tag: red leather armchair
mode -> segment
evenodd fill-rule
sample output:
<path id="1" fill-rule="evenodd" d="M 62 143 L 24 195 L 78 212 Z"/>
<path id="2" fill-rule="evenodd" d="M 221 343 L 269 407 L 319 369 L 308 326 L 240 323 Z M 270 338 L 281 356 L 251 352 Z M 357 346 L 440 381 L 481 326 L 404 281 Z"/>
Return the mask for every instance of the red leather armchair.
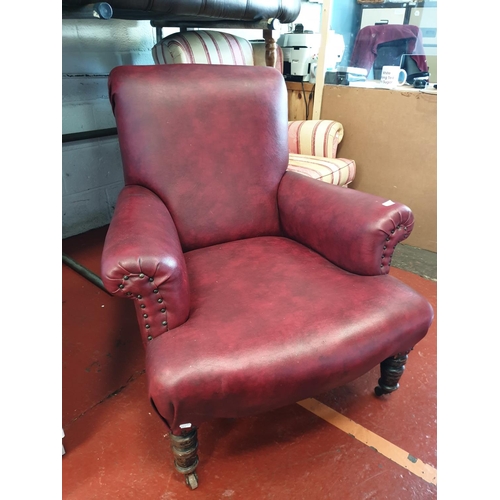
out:
<path id="1" fill-rule="evenodd" d="M 192 489 L 198 486 L 197 428 L 209 419 L 245 416 L 291 404 L 349 382 L 381 363 L 381 375 L 376 391 L 379 396 L 396 390 L 410 349 L 425 336 L 433 318 L 432 306 L 419 294 L 388 274 L 394 247 L 412 232 L 413 218 L 410 208 L 383 198 L 321 182 L 287 170 L 288 152 L 286 86 L 279 72 L 267 67 L 191 65 L 115 67 L 109 77 L 109 96 L 116 119 L 126 185 L 119 197 L 103 248 L 101 275 L 105 286 L 113 294 L 133 300 L 145 352 L 150 402 L 169 430 L 175 465 Z"/>

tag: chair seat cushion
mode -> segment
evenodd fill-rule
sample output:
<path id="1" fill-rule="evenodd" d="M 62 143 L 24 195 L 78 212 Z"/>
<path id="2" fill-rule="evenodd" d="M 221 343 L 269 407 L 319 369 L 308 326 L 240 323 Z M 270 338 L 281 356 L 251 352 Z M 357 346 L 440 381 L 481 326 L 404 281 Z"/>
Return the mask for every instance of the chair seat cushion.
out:
<path id="1" fill-rule="evenodd" d="M 191 312 L 186 323 L 148 342 L 146 349 L 146 368 L 150 396 L 157 410 L 173 431 L 183 424 L 197 425 L 211 418 L 244 416 L 284 406 L 354 380 L 388 357 L 410 349 L 425 335 L 432 319 L 431 307 L 419 294 L 389 275 L 360 276 L 344 271 L 309 249 L 291 240 L 280 237 L 257 237 L 194 250 L 185 254 L 191 289 Z"/>
<path id="2" fill-rule="evenodd" d="M 339 158 L 330 158 L 290 153 L 289 156 L 288 170 L 290 170 L 327 183 L 342 186 L 347 185 L 354 180 L 356 172 L 356 164 L 354 160 Z"/>

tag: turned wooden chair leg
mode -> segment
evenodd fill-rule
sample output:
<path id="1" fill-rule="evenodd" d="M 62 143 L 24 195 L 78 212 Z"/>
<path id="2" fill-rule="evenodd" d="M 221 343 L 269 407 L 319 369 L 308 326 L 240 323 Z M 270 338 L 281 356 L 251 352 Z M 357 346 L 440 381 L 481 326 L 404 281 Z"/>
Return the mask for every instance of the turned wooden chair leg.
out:
<path id="1" fill-rule="evenodd" d="M 273 31 L 270 29 L 263 29 L 263 36 L 265 40 L 265 56 L 266 66 L 275 67 L 277 57 L 277 53 L 276 42 L 273 37 Z"/>
<path id="2" fill-rule="evenodd" d="M 174 463 L 175 467 L 180 473 L 184 474 L 186 483 L 191 489 L 196 489 L 198 486 L 198 478 L 195 470 L 199 461 L 197 453 L 198 445 L 197 430 L 194 426 L 188 430 L 182 431 L 182 434 L 178 436 L 171 433 L 170 434 L 171 447 L 174 455 Z"/>
<path id="3" fill-rule="evenodd" d="M 395 356 L 385 359 L 380 365 L 381 376 L 378 381 L 378 385 L 375 389 L 375 394 L 378 396 L 391 393 L 399 388 L 399 381 L 404 371 L 410 350 L 403 353 L 399 353 Z"/>

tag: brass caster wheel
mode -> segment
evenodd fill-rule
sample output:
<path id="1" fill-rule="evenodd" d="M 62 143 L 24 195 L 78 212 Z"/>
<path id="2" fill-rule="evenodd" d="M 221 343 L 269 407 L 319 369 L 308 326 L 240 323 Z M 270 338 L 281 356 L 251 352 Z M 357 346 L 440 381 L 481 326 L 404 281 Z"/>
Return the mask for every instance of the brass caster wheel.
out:
<path id="1" fill-rule="evenodd" d="M 185 476 L 185 480 L 188 487 L 193 490 L 197 488 L 198 486 L 198 478 L 196 473 L 190 473 L 192 474 L 188 474 Z"/>

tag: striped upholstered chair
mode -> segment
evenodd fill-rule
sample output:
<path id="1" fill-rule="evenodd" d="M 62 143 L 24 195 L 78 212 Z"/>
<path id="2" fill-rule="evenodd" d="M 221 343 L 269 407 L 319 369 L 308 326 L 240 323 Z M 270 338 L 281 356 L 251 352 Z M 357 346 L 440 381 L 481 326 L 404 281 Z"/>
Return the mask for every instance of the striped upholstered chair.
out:
<path id="1" fill-rule="evenodd" d="M 289 162 L 288 169 L 324 182 L 345 187 L 353 181 L 356 171 L 356 163 L 353 159 L 336 158 L 337 148 L 344 135 L 344 129 L 341 123 L 331 120 L 298 120 L 289 122 L 288 134 L 289 140 Z M 260 40 L 252 41 L 227 33 L 209 30 L 198 30 L 174 33 L 162 39 L 152 49 L 152 54 L 155 64 L 210 64 L 266 66 L 265 57 L 265 42 Z M 281 48 L 277 46 L 276 62 L 275 67 L 283 73 L 283 58 Z"/>

